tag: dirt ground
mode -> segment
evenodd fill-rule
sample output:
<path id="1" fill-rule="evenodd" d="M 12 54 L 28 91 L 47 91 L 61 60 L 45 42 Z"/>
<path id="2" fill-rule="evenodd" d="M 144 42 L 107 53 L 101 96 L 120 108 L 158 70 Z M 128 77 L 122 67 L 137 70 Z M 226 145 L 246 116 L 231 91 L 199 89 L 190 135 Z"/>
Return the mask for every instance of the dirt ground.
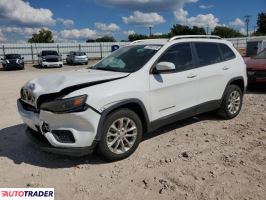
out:
<path id="1" fill-rule="evenodd" d="M 24 133 L 25 128 L 17 112 L 16 101 L 19 96 L 20 87 L 28 80 L 38 76 L 59 71 L 85 67 L 86 66 L 66 66 L 62 69 L 38 69 L 28 65 L 24 71 L 0 71 L 0 187 L 55 187 L 55 199 L 65 200 L 76 199 L 113 199 L 117 200 L 134 199 L 166 199 L 181 200 L 185 199 L 214 200 L 262 200 L 266 199 L 266 89 L 251 90 L 246 94 L 242 111 L 239 117 L 230 121 L 224 121 L 212 114 L 205 114 L 176 123 L 152 133 L 145 135 L 143 141 L 135 153 L 128 159 L 108 164 L 96 155 L 88 156 L 81 158 L 72 158 L 59 156 L 39 151 L 30 144 Z"/>

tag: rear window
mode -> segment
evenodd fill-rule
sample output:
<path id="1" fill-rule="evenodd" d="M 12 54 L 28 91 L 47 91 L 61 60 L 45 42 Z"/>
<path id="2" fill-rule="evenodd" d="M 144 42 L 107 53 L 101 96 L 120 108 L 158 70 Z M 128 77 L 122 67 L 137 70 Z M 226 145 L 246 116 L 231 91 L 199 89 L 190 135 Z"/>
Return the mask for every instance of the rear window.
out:
<path id="1" fill-rule="evenodd" d="M 76 56 L 85 56 L 86 55 L 85 52 L 74 52 L 73 54 Z"/>
<path id="2" fill-rule="evenodd" d="M 4 57 L 7 59 L 19 59 L 22 57 L 18 54 L 8 54 Z"/>
<path id="3" fill-rule="evenodd" d="M 44 56 L 53 55 L 58 56 L 58 55 L 57 51 L 42 51 L 42 56 Z"/>
<path id="4" fill-rule="evenodd" d="M 204 66 L 214 64 L 222 61 L 222 59 L 220 53 L 220 52 L 216 43 L 205 43 L 197 42 L 199 43 L 194 43 L 195 47 L 198 57 L 199 66 Z"/>
<path id="5" fill-rule="evenodd" d="M 234 53 L 227 45 L 223 44 L 219 44 L 220 47 L 223 55 L 224 60 L 230 60 L 235 58 L 236 57 Z"/>

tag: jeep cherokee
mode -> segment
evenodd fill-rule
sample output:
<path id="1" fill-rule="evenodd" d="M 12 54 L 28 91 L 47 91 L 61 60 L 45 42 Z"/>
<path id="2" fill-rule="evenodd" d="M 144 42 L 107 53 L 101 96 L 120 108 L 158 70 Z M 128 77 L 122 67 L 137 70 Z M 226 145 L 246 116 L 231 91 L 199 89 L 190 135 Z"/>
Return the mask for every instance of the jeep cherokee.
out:
<path id="1" fill-rule="evenodd" d="M 240 112 L 244 94 L 247 83 L 246 66 L 241 56 L 236 50 L 231 43 L 216 36 L 178 36 L 167 40 L 162 39 L 137 41 L 116 51 L 96 64 L 90 69 L 60 73 L 37 78 L 26 83 L 21 90 L 21 97 L 17 103 L 19 112 L 23 121 L 28 125 L 27 134 L 35 140 L 43 150 L 68 155 L 85 155 L 91 153 L 95 147 L 103 157 L 109 160 L 119 160 L 127 157 L 135 151 L 142 138 L 142 134 L 149 132 L 170 123 L 206 112 L 215 110 L 226 119 L 235 118 Z"/>

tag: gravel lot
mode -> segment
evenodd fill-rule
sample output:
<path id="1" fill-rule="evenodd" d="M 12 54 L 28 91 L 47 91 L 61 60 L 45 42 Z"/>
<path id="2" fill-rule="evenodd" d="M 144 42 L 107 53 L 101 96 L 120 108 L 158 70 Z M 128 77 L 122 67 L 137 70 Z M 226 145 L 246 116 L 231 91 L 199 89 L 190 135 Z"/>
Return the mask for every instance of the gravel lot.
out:
<path id="1" fill-rule="evenodd" d="M 38 69 L 32 66 L 28 65 L 24 71 L 0 71 L 0 175 L 0 187 L 55 187 L 56 199 L 119 199 L 174 199 L 178 200 L 189 199 L 220 199 L 244 200 L 251 199 L 266 199 L 266 89 L 250 90 L 245 97 L 243 109 L 239 117 L 230 121 L 224 121 L 211 114 L 205 114 L 170 125 L 153 133 L 147 134 L 136 152 L 128 159 L 112 163 L 107 163 L 101 160 L 98 156 L 94 155 L 81 158 L 72 158 L 59 156 L 42 152 L 32 146 L 24 134 L 25 127 L 18 115 L 16 105 L 16 100 L 19 96 L 20 87 L 28 80 L 41 75 L 66 70 L 81 68 L 87 66 L 66 66 L 62 69 Z"/>

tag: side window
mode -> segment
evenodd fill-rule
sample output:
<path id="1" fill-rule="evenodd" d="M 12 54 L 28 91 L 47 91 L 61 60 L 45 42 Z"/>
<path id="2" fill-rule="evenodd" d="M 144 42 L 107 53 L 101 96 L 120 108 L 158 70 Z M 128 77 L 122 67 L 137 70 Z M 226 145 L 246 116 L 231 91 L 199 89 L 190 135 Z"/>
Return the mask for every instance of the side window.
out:
<path id="1" fill-rule="evenodd" d="M 222 61 L 222 59 L 220 53 L 220 52 L 216 43 L 210 43 L 204 42 L 206 43 L 201 42 L 198 42 L 194 43 L 195 47 L 198 57 L 199 66 L 204 66 L 214 64 Z"/>
<path id="2" fill-rule="evenodd" d="M 175 64 L 176 70 L 178 72 L 188 70 L 194 68 L 193 60 L 191 50 L 190 43 L 182 43 L 174 46 L 167 50 L 159 60 L 158 62 L 171 62 Z"/>
<path id="3" fill-rule="evenodd" d="M 234 53 L 227 45 L 223 44 L 219 44 L 221 50 L 223 55 L 224 60 L 228 60 L 233 59 L 236 57 Z"/>

